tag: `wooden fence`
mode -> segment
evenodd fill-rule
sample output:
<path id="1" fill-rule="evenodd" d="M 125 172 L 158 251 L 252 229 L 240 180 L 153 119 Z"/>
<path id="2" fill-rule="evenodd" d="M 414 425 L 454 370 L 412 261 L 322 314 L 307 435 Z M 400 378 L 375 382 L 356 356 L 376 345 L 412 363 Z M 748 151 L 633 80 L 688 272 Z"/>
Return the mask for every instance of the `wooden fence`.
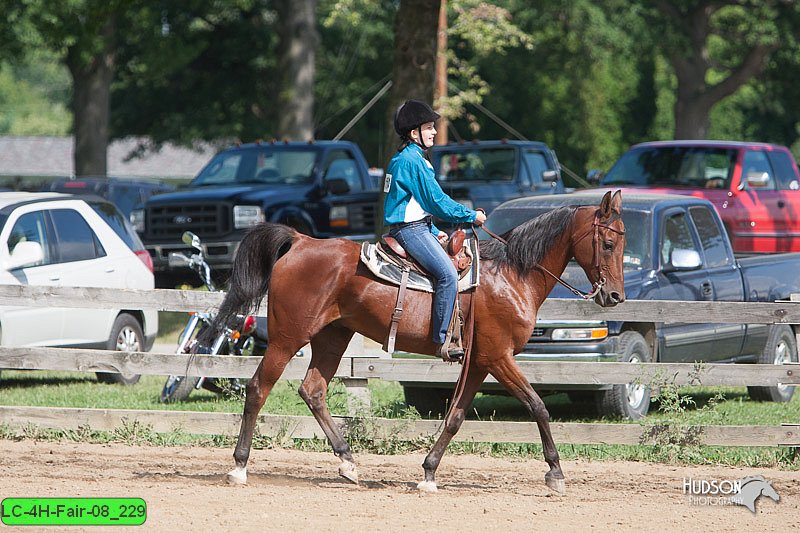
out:
<path id="1" fill-rule="evenodd" d="M 668 382 L 683 385 L 800 385 L 800 366 L 663 363 L 635 364 L 617 363 L 522 362 L 522 369 L 532 384 L 610 384 Z M 66 370 L 88 372 L 117 372 L 157 375 L 183 374 L 195 376 L 250 377 L 257 366 L 259 358 L 198 355 L 193 357 L 173 354 L 51 348 L 0 348 L 0 368 Z M 603 309 L 590 302 L 556 299 L 547 301 L 539 314 L 543 318 L 577 318 L 634 321 L 728 322 L 800 324 L 800 306 L 793 302 L 757 303 L 629 301 L 612 309 Z M 179 430 L 201 434 L 237 434 L 240 418 L 239 414 L 160 411 L 26 407 L 0 407 L 0 423 L 16 427 L 30 425 L 73 430 L 84 426 L 106 431 L 135 420 L 159 431 Z M 221 294 L 190 291 L 0 286 L 0 305 L 30 305 L 76 307 L 151 308 L 170 311 L 211 310 L 221 302 Z M 398 381 L 435 382 L 456 382 L 460 367 L 433 360 L 399 360 L 382 357 L 344 357 L 336 373 L 356 400 L 368 404 L 367 380 L 377 378 Z M 692 429 L 701 444 L 747 446 L 800 446 L 800 423 L 775 426 L 705 426 Z M 552 426 L 558 443 L 637 444 L 653 443 L 652 429 L 645 424 L 557 423 Z M 457 439 L 488 442 L 538 442 L 538 430 L 533 422 L 500 422 L 466 421 Z M 429 437 L 440 430 L 441 420 L 368 419 L 376 438 L 412 439 Z M 260 415 L 259 430 L 262 434 L 297 438 L 324 437 L 312 416 Z M 303 379 L 310 357 L 292 359 L 282 378 Z M 336 417 L 344 428 L 364 421 L 356 417 Z"/>

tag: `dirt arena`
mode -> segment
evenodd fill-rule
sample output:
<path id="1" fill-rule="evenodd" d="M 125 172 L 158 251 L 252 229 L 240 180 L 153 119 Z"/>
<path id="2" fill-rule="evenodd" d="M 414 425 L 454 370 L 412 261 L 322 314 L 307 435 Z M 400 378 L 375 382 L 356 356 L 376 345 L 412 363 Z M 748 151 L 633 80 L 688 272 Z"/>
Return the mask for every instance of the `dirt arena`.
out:
<path id="1" fill-rule="evenodd" d="M 768 531 L 800 528 L 800 474 L 791 471 L 710 466 L 694 467 L 625 462 L 596 462 L 570 461 L 563 464 L 568 483 L 566 496 L 553 495 L 542 482 L 546 467 L 543 461 L 502 459 L 467 455 L 446 455 L 438 472 L 439 493 L 422 494 L 413 489 L 422 476 L 422 454 L 395 456 L 357 455 L 361 485 L 354 486 L 336 476 L 338 461 L 332 454 L 279 450 L 253 450 L 248 486 L 227 486 L 220 481 L 232 465 L 231 450 L 187 447 L 167 448 L 0 440 L 0 497 L 142 497 L 148 503 L 148 518 L 142 530 L 181 531 L 218 528 L 222 531 L 524 531 L 652 531 L 656 529 L 687 531 Z M 772 482 L 781 499 L 777 503 L 763 496 L 757 500 L 756 514 L 741 506 L 692 505 L 682 491 L 683 479 L 737 479 L 759 473 Z"/>

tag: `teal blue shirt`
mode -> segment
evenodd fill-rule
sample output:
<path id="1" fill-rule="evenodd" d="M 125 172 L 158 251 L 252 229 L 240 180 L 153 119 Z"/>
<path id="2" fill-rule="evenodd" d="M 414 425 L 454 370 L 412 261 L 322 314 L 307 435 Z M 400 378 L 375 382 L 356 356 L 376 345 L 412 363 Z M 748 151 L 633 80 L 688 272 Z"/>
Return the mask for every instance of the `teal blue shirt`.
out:
<path id="1" fill-rule="evenodd" d="M 404 149 L 396 153 L 389 164 L 384 182 L 385 199 L 384 204 L 384 225 L 389 225 L 420 220 L 430 214 L 442 220 L 454 223 L 473 223 L 477 213 L 450 198 L 442 189 L 435 177 L 435 173 L 431 164 L 425 157 L 421 147 L 411 142 Z M 436 236 L 440 231 L 433 225 L 432 232 Z"/>

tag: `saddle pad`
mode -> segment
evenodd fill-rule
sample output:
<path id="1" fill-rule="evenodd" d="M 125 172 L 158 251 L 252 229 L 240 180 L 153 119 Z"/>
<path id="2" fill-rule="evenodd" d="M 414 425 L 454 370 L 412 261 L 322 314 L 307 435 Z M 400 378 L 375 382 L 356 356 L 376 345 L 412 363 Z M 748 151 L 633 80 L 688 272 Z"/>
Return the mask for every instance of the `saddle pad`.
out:
<path id="1" fill-rule="evenodd" d="M 373 274 L 379 278 L 399 286 L 401 277 L 401 267 L 385 255 L 374 243 L 364 242 L 361 247 L 360 260 Z M 475 260 L 477 256 L 477 241 L 473 239 L 467 239 L 464 244 L 466 253 L 473 258 L 472 264 L 459 279 L 457 291 L 462 292 L 477 286 L 479 282 L 479 261 Z M 412 270 L 409 275 L 408 289 L 432 293 L 434 292 L 432 281 L 430 278 Z"/>

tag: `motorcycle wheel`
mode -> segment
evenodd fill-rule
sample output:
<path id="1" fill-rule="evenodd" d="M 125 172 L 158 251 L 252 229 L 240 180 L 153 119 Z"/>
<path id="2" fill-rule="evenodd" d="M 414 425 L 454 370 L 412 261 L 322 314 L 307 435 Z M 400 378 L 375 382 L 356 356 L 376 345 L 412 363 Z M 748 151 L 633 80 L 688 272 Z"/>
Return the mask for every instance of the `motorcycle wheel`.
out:
<path id="1" fill-rule="evenodd" d="M 169 376 L 161 392 L 160 399 L 160 403 L 174 403 L 186 400 L 194 389 L 195 389 L 200 378 L 198 377 L 176 376 Z"/>

